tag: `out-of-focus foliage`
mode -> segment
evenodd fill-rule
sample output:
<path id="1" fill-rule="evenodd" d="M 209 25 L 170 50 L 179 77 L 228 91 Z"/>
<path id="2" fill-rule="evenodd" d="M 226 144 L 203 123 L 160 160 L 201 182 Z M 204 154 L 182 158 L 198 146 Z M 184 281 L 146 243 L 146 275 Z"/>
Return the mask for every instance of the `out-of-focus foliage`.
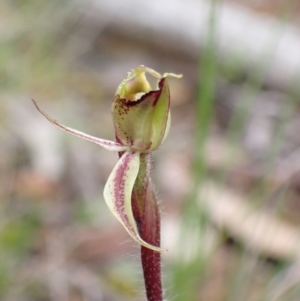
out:
<path id="1" fill-rule="evenodd" d="M 66 125 L 109 139 L 114 138 L 110 107 L 117 85 L 129 69 L 144 64 L 160 71 L 169 70 L 185 74 L 181 81 L 170 81 L 172 96 L 172 124 L 169 136 L 155 154 L 153 176 L 163 204 L 163 235 L 162 246 L 170 250 L 163 257 L 167 299 L 179 301 L 185 300 L 234 301 L 246 300 L 257 301 L 298 301 L 299 291 L 298 255 L 291 251 L 297 244 L 299 221 L 299 176 L 297 169 L 299 154 L 299 98 L 291 86 L 285 90 L 271 85 L 263 78 L 268 69 L 267 60 L 261 62 L 258 72 L 253 74 L 236 65 L 234 56 L 231 63 L 218 62 L 213 47 L 200 54 L 199 65 L 194 59 L 168 48 L 161 31 L 153 33 L 160 43 L 155 46 L 138 39 L 151 34 L 147 31 L 135 36 L 137 29 L 124 35 L 120 27 L 109 27 L 110 20 L 103 14 L 91 20 L 82 11 L 94 10 L 86 1 L 60 0 L 1 0 L 0 5 L 0 259 L 0 299 L 4 301 L 56 301 L 141 300 L 142 286 L 138 255 L 122 228 L 114 221 L 105 205 L 102 194 L 104 184 L 118 158 L 113 154 L 64 134 L 55 129 L 36 112 L 31 102 L 32 97 L 53 116 Z M 269 229 L 270 225 L 279 227 L 275 234 Z M 210 193 L 202 195 L 206 188 L 210 188 Z"/>
<path id="2" fill-rule="evenodd" d="M 0 29 L 1 33 L 0 44 L 0 70 L 1 88 L 3 94 L 3 89 L 13 90 L 30 91 L 37 90 L 52 93 L 56 90 L 65 77 L 64 64 L 57 57 L 61 50 L 60 46 L 63 39 L 68 30 L 66 21 L 70 14 L 72 5 L 72 1 L 5 1 L 0 3 L 1 14 Z"/>

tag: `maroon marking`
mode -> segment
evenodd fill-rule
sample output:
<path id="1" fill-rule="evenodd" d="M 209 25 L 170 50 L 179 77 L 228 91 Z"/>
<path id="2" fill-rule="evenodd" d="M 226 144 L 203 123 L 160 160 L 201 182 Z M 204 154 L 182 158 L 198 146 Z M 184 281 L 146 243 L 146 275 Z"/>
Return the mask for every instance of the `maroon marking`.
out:
<path id="1" fill-rule="evenodd" d="M 159 96 L 161 95 L 164 85 L 164 83 L 166 79 L 167 78 L 163 78 L 160 80 L 158 85 L 160 90 L 159 91 L 161 92 Z M 153 106 L 155 106 L 159 98 L 160 97 L 157 97 L 153 104 Z M 170 96 L 168 100 L 168 101 L 170 100 Z M 167 88 L 168 90 L 168 87 Z"/>
<path id="2" fill-rule="evenodd" d="M 118 166 L 118 168 L 116 171 L 116 175 L 113 181 L 114 185 L 113 190 L 115 202 L 114 204 L 115 208 L 122 220 L 131 232 L 134 232 L 128 220 L 128 218 L 124 211 L 125 197 L 125 187 L 126 181 L 125 183 L 126 173 L 129 168 L 129 163 L 132 159 L 132 154 L 130 153 L 123 158 L 119 160 L 123 160 L 122 164 Z"/>
<path id="3" fill-rule="evenodd" d="M 142 96 L 142 97 L 137 100 L 133 101 L 128 100 L 125 98 L 117 98 L 116 102 L 117 101 L 119 101 L 121 105 L 125 112 L 126 113 L 128 112 L 129 108 L 130 107 L 134 106 L 140 103 L 150 96 L 151 98 L 153 95 L 154 99 L 154 102 L 158 99 L 161 93 L 161 89 L 159 90 L 153 90 L 148 92 L 143 95 Z"/>

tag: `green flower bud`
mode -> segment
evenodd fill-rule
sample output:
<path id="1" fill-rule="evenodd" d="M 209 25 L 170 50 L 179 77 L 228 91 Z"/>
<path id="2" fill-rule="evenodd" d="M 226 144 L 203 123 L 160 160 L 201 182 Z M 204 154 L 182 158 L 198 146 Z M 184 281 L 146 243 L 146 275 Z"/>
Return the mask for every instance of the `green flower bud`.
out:
<path id="1" fill-rule="evenodd" d="M 169 108 L 170 104 L 170 95 L 167 77 L 181 77 L 181 75 L 167 73 L 162 76 L 153 70 L 140 65 L 139 67 L 130 72 L 117 89 L 114 101 L 112 107 L 112 112 L 116 135 L 117 142 L 134 150 L 141 152 L 149 152 L 159 147 L 167 134 L 169 126 L 170 116 Z M 146 80 L 146 72 L 158 79 L 157 88 L 152 90 L 150 83 Z"/>

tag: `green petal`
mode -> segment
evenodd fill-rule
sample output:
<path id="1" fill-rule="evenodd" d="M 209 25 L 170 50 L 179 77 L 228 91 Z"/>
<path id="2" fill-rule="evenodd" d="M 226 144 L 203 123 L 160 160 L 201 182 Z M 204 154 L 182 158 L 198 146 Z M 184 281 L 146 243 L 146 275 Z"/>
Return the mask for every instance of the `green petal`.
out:
<path id="1" fill-rule="evenodd" d="M 78 137 L 97 144 L 106 149 L 110 151 L 120 152 L 125 151 L 129 148 L 125 146 L 115 142 L 95 137 L 76 130 L 66 126 L 60 123 L 40 109 L 37 104 L 34 100 L 32 100 L 35 106 L 40 113 L 53 124 L 57 126 L 61 129 L 69 133 Z"/>
<path id="2" fill-rule="evenodd" d="M 162 142 L 169 130 L 170 123 L 168 125 L 168 120 L 170 121 L 170 109 L 169 111 L 170 103 L 170 98 L 169 87 L 168 83 L 167 78 L 162 78 L 159 83 L 159 87 L 161 92 L 159 97 L 154 107 L 152 121 L 152 143 L 151 150 L 158 148 Z"/>
<path id="3" fill-rule="evenodd" d="M 168 134 L 170 129 L 171 123 L 171 114 L 170 109 L 168 114 L 166 127 L 163 139 L 162 138 L 162 142 L 164 141 Z"/>
<path id="4" fill-rule="evenodd" d="M 133 187 L 137 177 L 140 165 L 140 153 L 134 152 L 126 151 L 119 160 L 108 179 L 104 189 L 104 197 L 107 204 L 110 209 L 115 216 L 121 223 L 134 240 L 140 244 L 150 249 L 161 252 L 166 250 L 152 245 L 144 241 L 140 236 L 132 211 L 131 199 Z"/>

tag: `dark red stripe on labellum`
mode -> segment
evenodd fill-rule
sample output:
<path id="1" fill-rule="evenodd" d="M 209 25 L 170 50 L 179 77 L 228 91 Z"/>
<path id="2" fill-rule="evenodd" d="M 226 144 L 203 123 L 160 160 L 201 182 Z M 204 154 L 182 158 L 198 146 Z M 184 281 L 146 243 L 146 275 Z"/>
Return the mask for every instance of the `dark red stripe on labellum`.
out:
<path id="1" fill-rule="evenodd" d="M 163 90 L 165 78 L 162 78 L 159 83 L 158 85 L 160 90 L 159 89 L 161 95 L 162 92 L 162 88 Z M 155 99 L 154 103 L 153 101 L 153 106 L 155 106 L 158 100 L 160 95 Z"/>
<path id="2" fill-rule="evenodd" d="M 162 90 L 156 90 L 145 93 L 141 98 L 140 98 L 134 101 L 125 99 L 126 98 L 120 98 L 116 101 L 120 101 L 123 106 L 124 104 L 124 107 L 132 107 L 139 104 L 140 103 L 146 99 L 150 97 L 153 97 L 155 99 L 154 103 L 160 97 L 161 91 Z"/>
<path id="3" fill-rule="evenodd" d="M 126 154 L 124 158 L 123 159 L 124 161 L 122 165 L 120 165 L 116 171 L 116 175 L 114 179 L 114 186 L 113 191 L 115 199 L 115 208 L 121 218 L 129 229 L 133 229 L 132 228 L 125 213 L 124 207 L 125 199 L 124 190 L 125 192 L 125 181 L 126 173 L 129 168 L 129 163 L 131 159 L 131 154 Z"/>

